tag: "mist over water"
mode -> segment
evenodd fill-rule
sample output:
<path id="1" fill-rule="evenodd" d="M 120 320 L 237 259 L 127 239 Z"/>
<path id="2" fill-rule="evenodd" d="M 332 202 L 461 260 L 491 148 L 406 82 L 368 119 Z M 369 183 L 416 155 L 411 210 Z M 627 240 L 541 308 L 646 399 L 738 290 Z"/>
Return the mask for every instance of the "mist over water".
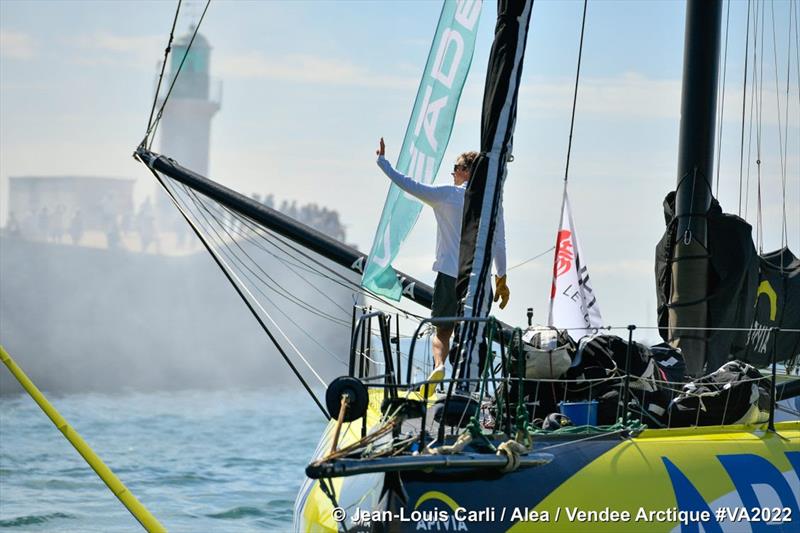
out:
<path id="1" fill-rule="evenodd" d="M 206 251 L 172 256 L 0 237 L 0 342 L 62 414 L 147 508 L 171 531 L 284 531 L 291 527 L 295 496 L 305 478 L 304 471 L 325 425 L 325 419 Z M 133 531 L 140 526 L 4 368 L 0 370 L 0 529 L 23 531 Z M 265 307 L 325 382 L 346 372 L 350 313 L 343 312 L 353 303 L 352 293 L 342 287 L 299 278 L 273 257 L 255 259 L 270 277 L 272 306 Z M 319 394 L 324 393 L 319 382 L 269 323 L 303 376 Z M 319 318 L 279 295 L 289 293 L 312 308 L 338 317 L 339 323 Z"/>
<path id="2" fill-rule="evenodd" d="M 305 476 L 304 471 L 326 422 L 306 392 L 287 388 L 264 391 L 244 390 L 56 395 L 49 399 L 136 496 L 169 531 L 285 531 L 291 528 L 295 496 Z M 0 527 L 10 531 L 109 532 L 139 530 L 139 525 L 27 395 L 0 395 Z"/>
<path id="3" fill-rule="evenodd" d="M 170 256 L 30 241 L 0 236 L 0 341 L 41 390 L 61 392 L 203 389 L 215 390 L 236 387 L 260 387 L 298 382 L 283 359 L 207 252 L 201 248 L 191 255 Z M 300 278 L 271 256 L 254 258 L 274 281 L 270 281 L 272 304 L 265 303 L 265 308 L 326 382 L 346 372 L 350 314 L 353 296 L 349 290 L 306 273 L 306 279 Z M 305 378 L 318 382 L 271 323 L 265 320 Z M 312 314 L 284 297 L 288 292 L 310 307 L 338 317 L 339 324 Z M 21 391 L 7 371 L 0 372 L 0 393 Z"/>

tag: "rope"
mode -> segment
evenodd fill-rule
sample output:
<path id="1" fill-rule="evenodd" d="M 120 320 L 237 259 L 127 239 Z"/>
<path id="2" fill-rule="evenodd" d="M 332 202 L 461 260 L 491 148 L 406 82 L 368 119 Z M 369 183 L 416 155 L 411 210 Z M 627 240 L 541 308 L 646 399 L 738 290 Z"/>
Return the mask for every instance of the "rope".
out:
<path id="1" fill-rule="evenodd" d="M 241 236 L 247 239 L 252 235 L 255 240 L 248 240 L 257 247 L 280 261 L 313 287 L 318 291 L 320 290 L 309 281 L 294 270 L 296 268 L 323 278 L 331 282 L 349 290 L 353 290 L 356 285 L 354 282 L 348 283 L 333 277 L 312 266 L 301 262 L 295 263 L 288 261 L 286 257 L 298 260 L 277 244 L 268 238 L 268 236 L 276 237 L 275 235 L 258 226 L 248 218 L 244 217 L 233 211 L 223 206 L 223 208 L 244 225 L 248 231 L 246 235 L 234 227 L 234 231 Z M 282 257 L 264 247 L 261 242 L 269 245 L 286 256 Z M 345 281 L 347 277 L 341 276 Z"/>
<path id="2" fill-rule="evenodd" d="M 432 449 L 428 448 L 429 453 L 436 455 L 450 455 L 462 452 L 465 447 L 472 442 L 473 438 L 472 433 L 466 431 L 461 434 L 453 445 L 443 445 Z"/>
<path id="3" fill-rule="evenodd" d="M 521 460 L 520 456 L 527 453 L 530 450 L 525 446 L 514 440 L 508 440 L 499 445 L 496 453 L 498 456 L 505 455 L 508 460 L 507 465 L 500 470 L 504 473 L 512 472 L 518 469 Z"/>
<path id="4" fill-rule="evenodd" d="M 373 432 L 369 434 L 348 446 L 340 449 L 330 454 L 324 458 L 316 461 L 311 464 L 318 465 L 324 462 L 331 461 L 354 453 L 358 450 L 367 446 L 378 440 L 382 437 L 390 433 L 398 423 L 397 418 L 392 418 L 379 427 Z"/>

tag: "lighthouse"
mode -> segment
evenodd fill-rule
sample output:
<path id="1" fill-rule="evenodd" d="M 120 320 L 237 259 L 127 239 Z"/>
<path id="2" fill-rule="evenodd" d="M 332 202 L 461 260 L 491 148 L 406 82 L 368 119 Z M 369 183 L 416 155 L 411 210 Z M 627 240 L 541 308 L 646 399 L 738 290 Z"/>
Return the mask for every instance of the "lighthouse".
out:
<path id="1" fill-rule="evenodd" d="M 180 73 L 164 110 L 160 125 L 160 151 L 175 160 L 180 164 L 204 176 L 208 174 L 211 120 L 220 108 L 221 85 L 215 84 L 213 95 L 209 69 L 211 48 L 205 37 L 198 33 L 189 47 L 194 28 L 191 26 L 189 33 L 176 39 L 171 54 L 168 80 L 172 83 L 180 66 Z M 159 224 L 165 231 L 171 224 L 166 221 L 174 220 L 175 211 L 168 197 L 162 192 L 156 195 Z"/>

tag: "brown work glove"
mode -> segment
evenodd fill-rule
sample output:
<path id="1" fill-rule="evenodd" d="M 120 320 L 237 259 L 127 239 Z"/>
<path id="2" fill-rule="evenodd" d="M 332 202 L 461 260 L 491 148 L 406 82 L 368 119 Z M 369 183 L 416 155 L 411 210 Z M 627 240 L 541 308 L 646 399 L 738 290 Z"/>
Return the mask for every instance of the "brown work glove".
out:
<path id="1" fill-rule="evenodd" d="M 510 291 L 506 283 L 506 275 L 502 276 L 495 276 L 495 289 L 494 302 L 500 301 L 499 305 L 500 309 L 504 309 L 509 301 L 510 295 Z"/>

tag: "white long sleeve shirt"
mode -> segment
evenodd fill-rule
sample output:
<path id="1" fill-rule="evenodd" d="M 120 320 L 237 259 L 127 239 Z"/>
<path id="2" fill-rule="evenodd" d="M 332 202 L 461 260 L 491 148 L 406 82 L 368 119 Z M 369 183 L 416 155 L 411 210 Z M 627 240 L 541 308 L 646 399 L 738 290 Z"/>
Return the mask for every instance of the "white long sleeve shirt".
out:
<path id="1" fill-rule="evenodd" d="M 432 207 L 437 222 L 436 255 L 432 270 L 454 277 L 458 277 L 459 250 L 464 199 L 466 184 L 460 186 L 452 185 L 430 185 L 421 183 L 395 170 L 386 158 L 380 155 L 377 160 L 378 166 L 398 187 Z M 501 203 L 493 243 L 493 256 L 497 276 L 506 275 L 506 258 L 505 235 L 503 209 Z"/>

